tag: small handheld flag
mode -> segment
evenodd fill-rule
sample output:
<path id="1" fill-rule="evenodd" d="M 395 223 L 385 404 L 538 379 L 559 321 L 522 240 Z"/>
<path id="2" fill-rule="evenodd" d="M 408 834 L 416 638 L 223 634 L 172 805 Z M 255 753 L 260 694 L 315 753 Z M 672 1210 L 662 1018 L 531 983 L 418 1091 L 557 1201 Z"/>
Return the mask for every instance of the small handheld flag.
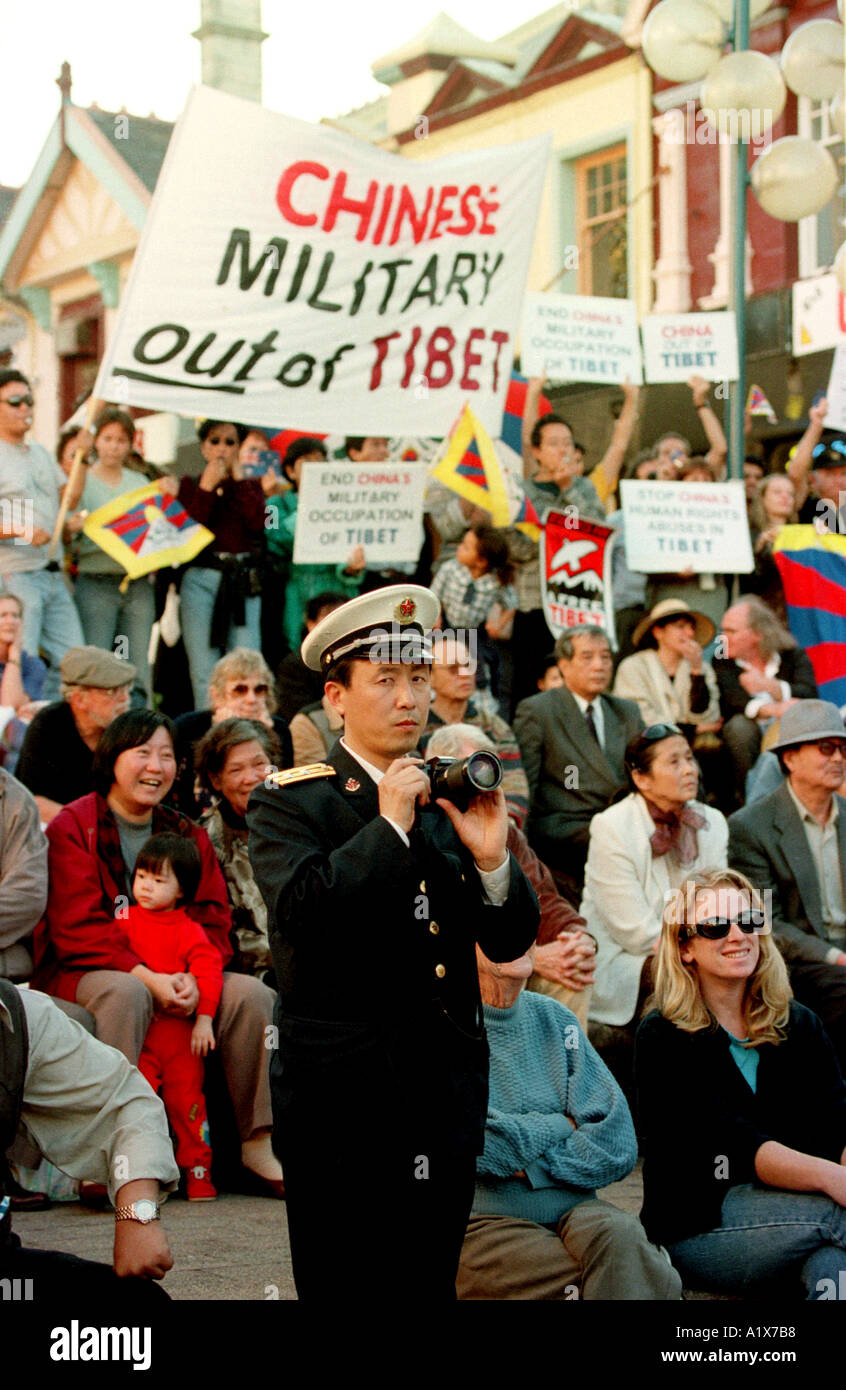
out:
<path id="1" fill-rule="evenodd" d="M 431 470 L 431 475 L 448 488 L 480 508 L 490 513 L 492 525 L 500 527 L 515 526 L 537 540 L 542 528 L 537 512 L 525 494 L 518 478 L 501 464 L 492 441 L 467 403 L 450 435 L 447 449 Z"/>
<path id="2" fill-rule="evenodd" d="M 99 508 L 88 516 L 83 527 L 83 533 L 126 569 L 128 579 L 134 579 L 163 567 L 181 565 L 193 558 L 214 539 L 214 534 L 191 517 L 176 497 L 162 493 L 157 482 L 121 495 Z"/>

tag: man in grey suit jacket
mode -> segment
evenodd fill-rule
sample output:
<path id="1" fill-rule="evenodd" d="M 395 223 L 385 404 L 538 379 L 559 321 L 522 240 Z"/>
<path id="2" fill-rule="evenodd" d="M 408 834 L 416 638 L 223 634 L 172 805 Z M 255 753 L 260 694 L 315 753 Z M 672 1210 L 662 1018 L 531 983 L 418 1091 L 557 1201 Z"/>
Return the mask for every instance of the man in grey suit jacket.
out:
<path id="1" fill-rule="evenodd" d="M 821 700 L 800 700 L 782 714 L 778 744 L 774 745 L 787 779 L 776 791 L 729 817 L 729 864 L 748 876 L 760 891 L 770 891 L 773 929 L 780 948 L 787 961 L 795 996 L 821 1017 L 837 1050 L 841 1065 L 846 1069 L 846 798 L 837 794 L 846 770 L 846 729 L 837 706 Z"/>
<path id="2" fill-rule="evenodd" d="M 617 792 L 625 786 L 624 753 L 628 741 L 645 726 L 635 703 L 604 694 L 612 678 L 612 658 L 607 636 L 599 626 L 585 625 L 558 638 L 554 651 L 565 685 L 525 699 L 518 707 L 513 722 L 530 788 L 530 808 L 527 835 L 540 858 L 551 868 L 564 892 L 580 901 L 592 816 L 608 807 Z"/>

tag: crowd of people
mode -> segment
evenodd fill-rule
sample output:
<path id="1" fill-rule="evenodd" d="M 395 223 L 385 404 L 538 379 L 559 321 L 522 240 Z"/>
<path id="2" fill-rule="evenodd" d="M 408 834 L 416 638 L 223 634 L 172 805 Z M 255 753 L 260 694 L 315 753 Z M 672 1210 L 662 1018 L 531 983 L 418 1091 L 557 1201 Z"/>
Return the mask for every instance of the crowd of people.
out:
<path id="1" fill-rule="evenodd" d="M 364 1287 L 395 1249 L 401 1209 L 415 1272 L 398 1260 L 395 1296 L 480 1299 L 679 1299 L 683 1285 L 751 1293 L 771 1284 L 819 1299 L 846 1269 L 846 739 L 843 710 L 819 696 L 813 666 L 792 635 L 773 543 L 791 520 L 846 525 L 846 441 L 826 429 L 820 401 L 783 472 L 750 454 L 744 472 L 755 570 L 747 575 L 639 573 L 628 568 L 621 533 L 613 555 L 614 634 L 589 621 L 554 636 L 543 612 L 536 542 L 433 483 L 427 494 L 421 551 L 376 570 L 358 545 L 342 565 L 293 563 L 302 465 L 327 458 L 322 439 L 295 438 L 277 468 L 255 469 L 272 442 L 267 431 L 215 419 L 199 424 L 200 473 L 177 478 L 145 467 L 128 413 L 106 406 L 88 431 L 63 436 L 56 455 L 26 441 L 34 401 L 28 381 L 12 368 L 0 373 L 0 1060 L 12 1108 L 0 1108 L 0 1274 L 39 1267 L 10 1233 L 10 1211 L 48 1202 L 49 1160 L 78 1181 L 80 1200 L 118 1207 L 115 1272 L 136 1287 L 170 1267 L 166 1237 L 148 1232 L 162 1196 L 180 1185 L 189 1201 L 213 1201 L 220 1185 L 287 1200 L 298 1294 L 316 1299 L 348 1278 Z M 523 489 L 542 521 L 551 508 L 625 528 L 616 493 L 621 478 L 703 482 L 725 477 L 726 444 L 703 379 L 691 379 L 691 399 L 708 445 L 702 457 L 676 432 L 630 458 L 639 391 L 627 385 L 611 439 L 592 469 L 562 416 L 537 413 L 543 381 L 529 383 L 523 425 Z M 151 480 L 214 536 L 179 572 L 133 580 L 83 532 L 87 514 Z M 460 807 L 431 797 L 423 760 L 482 752 L 499 758 L 502 786 Z M 150 664 L 150 634 L 171 580 L 178 585 L 184 666 Z M 644 1157 L 642 1222 L 596 1194 L 634 1169 Z M 382 462 L 390 444 L 379 437 L 346 440 L 350 460 Z M 341 1253 L 332 1249 L 339 1190 L 356 1191 Z M 415 639 L 377 656 L 372 634 L 386 624 Z M 367 1138 L 354 1161 L 336 1142 L 346 1126 Z M 126 1174 L 111 1171 L 114 1153 L 130 1155 Z M 62 546 L 50 544 L 64 503 Z"/>

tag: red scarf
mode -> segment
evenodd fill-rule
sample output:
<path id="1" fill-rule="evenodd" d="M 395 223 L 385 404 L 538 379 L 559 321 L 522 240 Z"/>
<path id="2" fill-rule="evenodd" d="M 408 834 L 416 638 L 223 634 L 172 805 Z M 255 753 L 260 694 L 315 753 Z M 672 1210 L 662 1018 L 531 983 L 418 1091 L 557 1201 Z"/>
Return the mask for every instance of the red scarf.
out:
<path id="1" fill-rule="evenodd" d="M 686 804 L 679 813 L 661 810 L 645 796 L 644 798 L 647 808 L 656 828 L 649 840 L 654 854 L 658 858 L 671 851 L 678 864 L 685 865 L 693 863 L 698 856 L 698 843 L 697 832 L 708 824 L 706 819 Z"/>

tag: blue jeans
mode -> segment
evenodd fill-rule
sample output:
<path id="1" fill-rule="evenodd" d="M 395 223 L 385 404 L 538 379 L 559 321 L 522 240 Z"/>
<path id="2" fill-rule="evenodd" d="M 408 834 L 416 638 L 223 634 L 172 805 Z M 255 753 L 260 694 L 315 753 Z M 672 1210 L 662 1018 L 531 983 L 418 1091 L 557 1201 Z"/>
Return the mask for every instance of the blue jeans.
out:
<path id="1" fill-rule="evenodd" d="M 147 576 L 130 581 L 125 592 L 120 593 L 121 575 L 80 573 L 77 579 L 74 594 L 87 643 L 111 651 L 115 650 L 116 639 L 125 638 L 127 649 L 117 653 L 136 666 L 135 688 L 142 697 L 141 705 L 149 705 L 152 692 L 148 653 L 151 628 L 155 620 L 155 597 L 153 588 Z"/>
<path id="2" fill-rule="evenodd" d="M 31 571 L 15 571 L 2 575 L 5 592 L 17 596 L 23 604 L 23 623 L 21 641 L 24 650 L 34 655 L 41 652 L 49 662 L 42 698 L 53 701 L 60 697 L 60 662 L 67 649 L 85 644 L 78 612 L 62 572 L 43 569 Z"/>
<path id="3" fill-rule="evenodd" d="M 685 1281 L 719 1291 L 748 1292 L 756 1285 L 792 1275 L 802 1282 L 808 1299 L 815 1300 L 829 1287 L 820 1281 L 832 1280 L 836 1292 L 846 1283 L 846 1211 L 826 1195 L 760 1188 L 750 1183 L 730 1188 L 723 1202 L 721 1227 L 669 1246 L 671 1259 Z"/>
<path id="4" fill-rule="evenodd" d="M 235 647 L 241 646 L 261 651 L 261 598 L 257 596 L 245 600 L 245 624 L 241 626 L 230 625 L 225 649 L 210 647 L 211 626 L 215 602 L 222 576 L 220 571 L 201 567 L 190 567 L 185 574 L 180 591 L 180 620 L 184 644 L 188 658 L 195 710 L 205 709 L 209 706 L 208 688 L 214 666 L 221 656 Z"/>

